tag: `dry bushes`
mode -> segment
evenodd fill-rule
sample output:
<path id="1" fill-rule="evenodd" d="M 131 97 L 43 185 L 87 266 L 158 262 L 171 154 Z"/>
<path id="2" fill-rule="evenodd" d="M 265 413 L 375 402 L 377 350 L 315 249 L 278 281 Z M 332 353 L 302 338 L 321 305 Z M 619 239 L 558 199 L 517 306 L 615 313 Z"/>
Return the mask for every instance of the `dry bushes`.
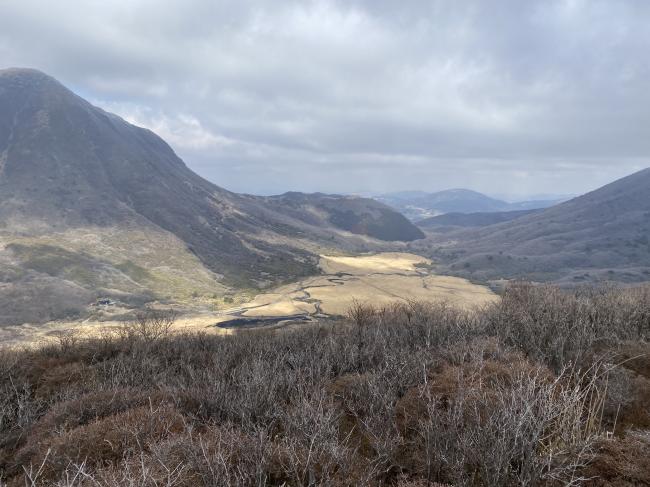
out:
<path id="1" fill-rule="evenodd" d="M 85 340 L 64 340 L 41 349 L 0 353 L 0 479 L 11 485 L 112 486 L 321 486 L 556 485 L 577 484 L 610 485 L 641 484 L 650 480 L 642 453 L 648 444 L 642 408 L 647 407 L 648 324 L 650 320 L 650 295 L 644 290 L 583 291 L 566 294 L 553 288 L 518 285 L 508 290 L 502 302 L 476 312 L 458 310 L 444 304 L 406 303 L 378 309 L 357 304 L 349 320 L 332 326 L 307 328 L 290 332 L 247 332 L 236 336 L 170 335 L 163 321 L 148 320 L 130 326 L 116 336 Z"/>
<path id="2" fill-rule="evenodd" d="M 599 421 L 602 405 L 596 385 L 597 371 L 589 371 L 589 376 L 564 371 L 556 377 L 546 368 L 526 361 L 517 353 L 501 353 L 497 359 L 479 353 L 472 361 L 447 365 L 429 377 L 425 383 L 407 392 L 397 403 L 397 424 L 407 446 L 404 462 L 421 476 L 429 480 L 442 479 L 455 484 L 465 484 L 469 478 L 474 485 L 538 485 L 543 481 L 560 481 L 565 485 L 578 482 L 576 471 L 591 459 L 591 447 L 600 434 Z M 469 348 L 480 351 L 484 344 L 478 343 Z M 495 351 L 494 343 L 488 343 L 487 348 Z"/>
<path id="3" fill-rule="evenodd" d="M 126 340 L 133 339 L 139 339 L 145 342 L 151 342 L 169 335 L 176 320 L 177 316 L 176 312 L 172 310 L 162 310 L 148 309 L 137 313 L 134 321 L 125 321 L 120 329 L 118 329 L 118 333 Z"/>
<path id="4" fill-rule="evenodd" d="M 650 481 L 650 432 L 644 431 L 630 430 L 621 437 L 603 439 L 596 444 L 596 453 L 592 462 L 582 470 L 583 475 L 590 480 L 585 484 L 591 486 L 635 486 L 648 485 Z"/>
<path id="5" fill-rule="evenodd" d="M 498 337 L 504 343 L 522 350 L 534 359 L 548 364 L 557 371 L 570 362 L 581 365 L 588 361 L 596 345 L 610 347 L 622 340 L 633 340 L 650 335 L 650 286 L 634 289 L 586 288 L 571 293 L 552 286 L 535 286 L 525 283 L 509 286 L 500 304 L 492 308 L 488 315 L 488 333 Z"/>
<path id="6" fill-rule="evenodd" d="M 147 451 L 154 445 L 171 436 L 184 430 L 183 418 L 171 407 L 161 407 L 154 409 L 146 407 L 132 409 L 98 420 L 86 425 L 80 426 L 37 442 L 30 442 L 16 453 L 17 464 L 26 465 L 40 465 L 38 476 L 28 476 L 31 482 L 39 481 L 45 483 L 56 480 L 71 467 L 83 464 L 87 467 L 91 468 L 107 464 L 114 464 Z"/>

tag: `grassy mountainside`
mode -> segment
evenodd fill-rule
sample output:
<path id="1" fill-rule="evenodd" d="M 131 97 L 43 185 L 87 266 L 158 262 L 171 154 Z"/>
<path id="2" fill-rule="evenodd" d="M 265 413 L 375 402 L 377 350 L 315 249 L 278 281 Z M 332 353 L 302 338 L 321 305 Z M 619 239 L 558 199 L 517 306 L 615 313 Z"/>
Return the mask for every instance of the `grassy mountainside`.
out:
<path id="1" fill-rule="evenodd" d="M 0 253 L 3 264 L 1 279 L 4 285 L 0 294 L 1 324 L 40 323 L 56 319 L 73 318 L 84 316 L 103 319 L 102 309 L 92 305 L 99 299 L 109 299 L 116 303 L 116 312 L 123 308 L 140 307 L 146 302 L 154 300 L 200 305 L 217 302 L 227 289 L 220 281 L 220 277 L 207 269 L 195 255 L 188 251 L 184 243 L 171 234 L 146 225 L 139 228 L 119 227 L 90 227 L 74 228 L 61 232 L 34 236 L 0 235 L 0 242 L 4 248 Z"/>
<path id="2" fill-rule="evenodd" d="M 593 280 L 644 281 L 650 278 L 650 169 L 645 169 L 585 195 L 542 211 L 500 224 L 448 234 L 428 242 L 430 254 L 446 263 L 445 270 L 476 279 L 524 277 L 537 280 L 563 280 L 567 282 L 580 282 Z"/>
<path id="3" fill-rule="evenodd" d="M 359 235 L 365 235 L 383 241 L 411 241 L 424 238 L 422 231 L 410 222 L 402 215 L 382 203 L 370 199 L 321 194 L 308 194 L 292 192 L 282 195 L 270 197 L 266 200 L 272 207 L 289 214 L 299 220 L 313 226 L 331 225 L 339 229 Z"/>
<path id="4" fill-rule="evenodd" d="M 650 481 L 650 415 L 647 406 L 650 395 L 650 293 L 648 288 L 566 293 L 553 287 L 512 286 L 498 303 L 477 312 L 460 311 L 441 304 L 405 304 L 379 309 L 364 305 L 352 308 L 349 322 L 278 333 L 251 332 L 228 337 L 197 335 L 172 336 L 166 333 L 166 317 L 151 315 L 111 337 L 83 341 L 67 335 L 46 348 L 0 352 L 0 479 L 9 485 L 112 486 L 122 485 L 213 486 L 427 486 L 432 485 L 539 486 L 574 485 L 600 486 L 645 485 Z"/>
<path id="5" fill-rule="evenodd" d="M 2 90 L 0 105 L 2 117 L 0 148 L 4 161 L 0 178 L 0 217 L 9 231 L 45 232 L 72 227 L 121 225 L 135 221 L 150 223 L 177 236 L 212 271 L 237 280 L 255 279 L 268 274 L 304 274 L 314 270 L 307 252 L 266 242 L 261 235 L 264 231 L 292 237 L 299 231 L 290 219 L 263 208 L 255 198 L 236 195 L 205 181 L 188 169 L 165 142 L 149 131 L 136 127 L 87 103 L 42 73 L 22 70 L 7 70 L 0 75 Z"/>

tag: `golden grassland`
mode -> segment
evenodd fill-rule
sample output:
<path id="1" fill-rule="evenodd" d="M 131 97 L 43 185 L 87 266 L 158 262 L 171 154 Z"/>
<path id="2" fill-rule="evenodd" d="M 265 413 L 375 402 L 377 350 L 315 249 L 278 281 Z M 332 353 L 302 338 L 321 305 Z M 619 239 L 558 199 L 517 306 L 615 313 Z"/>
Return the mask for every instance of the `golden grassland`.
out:
<path id="1" fill-rule="evenodd" d="M 54 321 L 39 325 L 26 324 L 14 326 L 0 327 L 0 347 L 8 347 L 37 346 L 57 339 L 57 337 L 72 334 L 79 338 L 89 338 L 115 334 L 125 325 L 123 321 L 101 321 L 86 320 L 82 321 Z M 218 321 L 212 314 L 204 313 L 182 315 L 174 321 L 174 332 L 194 332 L 203 330 L 213 334 L 226 335 L 232 334 L 233 330 L 211 326 Z"/>
<path id="2" fill-rule="evenodd" d="M 344 315 L 354 301 L 372 303 L 379 306 L 396 301 L 419 300 L 443 300 L 461 307 L 481 306 L 497 299 L 495 294 L 489 289 L 460 278 L 436 275 L 430 272 L 431 261 L 415 254 L 389 252 L 372 255 L 352 257 L 344 256 L 321 256 L 320 267 L 324 274 L 279 288 L 272 293 L 261 294 L 249 303 L 244 304 L 241 308 L 247 308 L 243 316 L 272 316 L 297 314 L 302 312 L 313 313 L 319 310 L 326 315 Z"/>
<path id="3" fill-rule="evenodd" d="M 323 275 L 315 276 L 262 293 L 247 301 L 219 310 L 204 309 L 186 312 L 179 317 L 173 325 L 176 331 L 204 331 L 217 334 L 230 334 L 235 330 L 213 326 L 238 317 L 275 317 L 308 316 L 317 317 L 344 315 L 354 302 L 371 303 L 375 306 L 387 305 L 393 302 L 414 300 L 425 301 L 442 300 L 459 307 L 469 308 L 482 306 L 499 299 L 488 287 L 478 285 L 461 278 L 437 275 L 431 271 L 431 261 L 415 254 L 392 252 L 358 256 L 321 256 L 320 265 Z M 72 330 L 84 336 L 98 335 L 117 328 L 122 324 L 118 321 L 87 321 L 53 322 L 38 326 L 24 325 L 0 329 L 0 342 L 7 344 L 35 343 L 55 337 L 59 333 Z"/>

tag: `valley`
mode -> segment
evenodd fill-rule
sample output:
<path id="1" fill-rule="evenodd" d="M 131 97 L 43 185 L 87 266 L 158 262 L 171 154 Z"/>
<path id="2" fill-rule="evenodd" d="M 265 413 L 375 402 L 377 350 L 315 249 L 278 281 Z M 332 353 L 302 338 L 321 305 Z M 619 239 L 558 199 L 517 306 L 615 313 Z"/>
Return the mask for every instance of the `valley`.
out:
<path id="1" fill-rule="evenodd" d="M 474 284 L 464 279 L 436 274 L 430 260 L 414 254 L 399 252 L 382 253 L 356 256 L 322 255 L 319 262 L 321 274 L 313 276 L 260 293 L 251 299 L 245 299 L 245 295 L 236 296 L 239 304 L 212 306 L 171 306 L 180 313 L 173 326 L 175 332 L 202 331 L 213 334 L 230 334 L 242 329 L 293 326 L 343 316 L 354 302 L 386 306 L 396 302 L 419 301 L 441 301 L 466 309 L 483 306 L 499 299 L 489 288 Z M 101 320 L 60 320 L 38 325 L 25 324 L 0 328 L 0 343 L 13 346 L 38 343 L 54 339 L 64 333 L 73 333 L 79 336 L 97 336 L 122 326 L 121 320 L 108 318 Z M 154 307 L 167 309 L 170 307 L 157 303 Z M 128 310 L 114 309 L 116 316 Z"/>
<path id="2" fill-rule="evenodd" d="M 513 204 L 461 189 L 431 193 L 405 192 L 372 199 L 334 194 L 289 192 L 271 197 L 233 193 L 195 174 L 162 138 L 86 102 L 49 75 L 30 69 L 0 70 L 0 151 L 3 163 L 0 175 L 0 328 L 10 330 L 29 322 L 49 331 L 53 323 L 109 323 L 129 320 L 138 309 L 157 306 L 177 309 L 182 316 L 195 316 L 195 322 L 219 322 L 222 329 L 267 325 L 344 314 L 352 299 L 372 300 L 381 305 L 394 300 L 441 298 L 463 305 L 487 299 L 467 282 L 497 284 L 516 278 L 569 286 L 601 281 L 640 282 L 649 279 L 648 229 L 650 172 L 644 170 L 570 201 L 535 201 Z M 437 216 L 423 221 L 408 212 L 415 207 Z M 106 308 L 96 304 L 103 301 L 114 303 Z"/>
<path id="3" fill-rule="evenodd" d="M 315 317 L 343 316 L 354 302 L 372 302 L 379 306 L 384 306 L 394 302 L 405 302 L 411 300 L 431 301 L 436 300 L 467 308 L 486 304 L 495 300 L 496 296 L 486 287 L 473 284 L 461 278 L 438 275 L 431 271 L 431 260 L 413 254 L 394 252 L 388 252 L 373 255 L 349 256 L 321 256 L 319 266 L 323 274 L 278 288 L 271 292 L 258 295 L 255 299 L 236 308 L 224 310 L 219 317 L 219 327 L 226 329 L 233 320 L 237 325 L 248 320 L 254 323 L 257 319 L 303 320 Z"/>
<path id="4" fill-rule="evenodd" d="M 165 1 L 96 2 L 8 0 L 0 6 L 0 487 L 650 487 L 650 96 L 647 91 L 650 1 L 461 1 L 405 2 L 328 0 L 300 2 Z"/>

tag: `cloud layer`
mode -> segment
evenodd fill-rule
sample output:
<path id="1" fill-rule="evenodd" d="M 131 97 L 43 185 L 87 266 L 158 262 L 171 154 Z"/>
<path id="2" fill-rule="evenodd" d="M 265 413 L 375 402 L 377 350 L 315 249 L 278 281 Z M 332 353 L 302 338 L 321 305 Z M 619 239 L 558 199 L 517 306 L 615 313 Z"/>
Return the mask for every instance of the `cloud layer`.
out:
<path id="1" fill-rule="evenodd" d="M 495 194 L 573 193 L 585 191 L 650 164 L 650 29 L 650 3 L 644 0 L 445 1 L 331 0 L 270 2 L 259 0 L 154 0 L 72 1 L 4 0 L 0 5 L 0 59 L 3 65 L 35 67 L 48 72 L 91 101 L 163 136 L 193 169 L 218 184 L 237 191 L 271 193 L 292 190 L 343 192 L 376 192 L 406 189 L 436 190 L 451 187 L 469 187 Z"/>

